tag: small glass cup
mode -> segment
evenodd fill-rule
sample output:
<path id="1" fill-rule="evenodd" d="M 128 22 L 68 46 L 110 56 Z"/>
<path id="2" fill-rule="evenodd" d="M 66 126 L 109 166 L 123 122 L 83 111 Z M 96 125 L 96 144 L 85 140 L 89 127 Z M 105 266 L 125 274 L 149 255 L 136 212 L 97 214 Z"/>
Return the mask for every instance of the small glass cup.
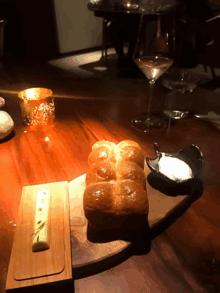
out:
<path id="1" fill-rule="evenodd" d="M 55 118 L 55 110 L 54 99 L 52 96 L 53 92 L 49 89 L 45 88 L 32 88 L 21 91 L 18 96 L 20 100 L 20 106 L 24 125 L 46 125 L 53 122 Z"/>
<path id="2" fill-rule="evenodd" d="M 163 109 L 164 114 L 170 118 L 174 119 L 178 119 L 185 118 L 188 114 L 193 100 L 193 96 L 192 94 L 197 87 L 198 77 L 187 72 L 178 73 L 165 74 L 163 78 L 163 86 L 171 90 L 169 93 L 164 94 L 164 98 Z"/>

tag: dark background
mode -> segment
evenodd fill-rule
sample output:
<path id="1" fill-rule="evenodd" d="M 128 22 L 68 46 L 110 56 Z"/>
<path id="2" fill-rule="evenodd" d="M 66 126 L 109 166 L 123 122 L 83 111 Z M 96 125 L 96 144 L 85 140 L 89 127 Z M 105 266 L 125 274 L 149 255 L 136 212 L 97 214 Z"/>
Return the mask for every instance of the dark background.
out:
<path id="1" fill-rule="evenodd" d="M 37 56 L 39 58 L 45 59 L 46 58 L 50 58 L 58 54 L 59 51 L 58 46 L 58 40 L 56 24 L 55 11 L 53 0 L 39 0 L 35 1 L 25 0 L 0 0 L 0 19 L 4 19 L 8 22 L 5 27 L 4 40 L 4 49 L 6 57 L 9 54 L 12 58 L 21 59 L 31 59 Z"/>
<path id="2" fill-rule="evenodd" d="M 28 60 L 35 59 L 42 60 L 55 58 L 60 56 L 59 51 L 58 32 L 57 31 L 55 11 L 54 0 L 0 0 L 0 20 L 4 19 L 8 22 L 5 27 L 4 42 L 4 52 L 5 50 L 4 60 Z M 214 11 L 214 16 L 220 14 L 220 0 L 210 0 L 211 6 Z M 68 0 L 73 1 L 75 0 Z M 77 0 L 76 5 L 77 7 Z"/>

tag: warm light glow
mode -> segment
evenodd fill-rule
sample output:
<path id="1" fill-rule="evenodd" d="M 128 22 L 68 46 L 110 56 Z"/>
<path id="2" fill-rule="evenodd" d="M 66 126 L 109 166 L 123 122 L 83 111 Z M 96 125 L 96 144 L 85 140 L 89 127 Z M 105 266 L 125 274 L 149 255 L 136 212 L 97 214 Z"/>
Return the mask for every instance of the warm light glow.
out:
<path id="1" fill-rule="evenodd" d="M 96 53 L 93 53 L 93 52 L 89 54 L 84 56 L 83 59 L 83 63 L 85 64 L 86 63 L 95 62 L 100 60 Z"/>
<path id="2" fill-rule="evenodd" d="M 8 90 L 0 89 L 1 93 L 9 94 L 13 94 L 17 95 L 20 93 L 18 91 L 14 91 Z"/>
<path id="3" fill-rule="evenodd" d="M 106 71 L 107 69 L 107 67 L 94 67 L 95 70 L 100 71 Z"/>
<path id="4" fill-rule="evenodd" d="M 85 97 L 77 95 L 68 95 L 62 94 L 64 95 L 58 94 L 54 94 L 53 97 L 62 98 L 67 98 L 79 100 L 94 100 L 98 101 L 99 100 L 104 101 L 102 100 L 116 101 L 116 102 L 120 101 L 120 98 L 113 96 L 115 97 L 110 96 L 108 97 L 104 96 L 100 97 L 93 97 L 85 96 Z"/>
<path id="5" fill-rule="evenodd" d="M 83 54 L 75 56 L 67 57 L 49 61 L 48 64 L 52 65 L 65 71 L 69 71 L 70 72 L 75 71 L 76 67 L 80 65 L 85 65 L 88 63 L 99 61 L 102 56 L 101 51 L 99 53 L 99 51 L 97 52 L 92 52 L 89 54 Z"/>
<path id="6" fill-rule="evenodd" d="M 117 150 L 117 147 L 115 153 L 116 151 L 116 153 L 115 157 L 117 162 L 119 161 L 120 157 L 120 152 L 121 151 Z"/>
<path id="7" fill-rule="evenodd" d="M 11 221 L 10 220 L 9 225 L 11 225 L 15 227 L 18 225 L 13 221 Z"/>
<path id="8" fill-rule="evenodd" d="M 174 180 L 179 180 L 177 179 L 184 180 L 190 178 L 192 178 L 192 171 L 188 164 L 181 160 L 180 159 L 166 156 L 162 156 L 159 162 L 159 170 L 162 174 L 166 175 L 169 179 Z"/>
<path id="9" fill-rule="evenodd" d="M 46 137 L 45 140 L 47 142 L 51 141 L 50 140 L 49 137 Z"/>
<path id="10" fill-rule="evenodd" d="M 53 122 L 55 117 L 55 107 L 54 102 L 53 93 L 50 89 L 44 88 L 31 88 L 20 92 L 18 96 L 20 99 L 20 105 L 23 121 L 25 125 L 30 125 L 47 124 Z"/>
<path id="11" fill-rule="evenodd" d="M 97 71 L 101 69 L 97 69 L 93 67 L 99 67 L 98 63 L 97 63 L 102 57 L 102 52 L 101 50 L 99 51 L 91 52 L 90 54 L 86 53 L 74 56 L 57 59 L 51 60 L 47 62 L 47 63 L 53 67 L 60 69 L 64 72 L 65 76 L 74 77 L 75 75 L 85 77 L 91 77 L 97 74 L 95 71 L 91 70 L 93 68 Z M 109 48 L 107 54 L 110 55 L 114 54 L 115 52 L 114 48 Z M 127 53 L 127 48 L 124 48 L 125 53 Z M 89 65 L 88 67 L 88 63 L 92 63 Z"/>
<path id="12" fill-rule="evenodd" d="M 151 71 L 153 71 L 152 75 L 152 79 L 156 79 L 156 76 L 157 78 L 159 71 L 160 73 L 160 69 L 158 68 L 153 68 L 153 70 Z"/>
<path id="13" fill-rule="evenodd" d="M 35 95 L 35 90 L 33 89 L 27 89 L 26 91 L 26 95 L 27 99 L 35 99 L 36 98 Z"/>
<path id="14" fill-rule="evenodd" d="M 2 114 L 0 117 L 0 120 L 1 124 L 9 122 L 9 117 L 6 115 L 8 114 L 4 115 L 3 114 L 5 112 L 1 112 Z"/>

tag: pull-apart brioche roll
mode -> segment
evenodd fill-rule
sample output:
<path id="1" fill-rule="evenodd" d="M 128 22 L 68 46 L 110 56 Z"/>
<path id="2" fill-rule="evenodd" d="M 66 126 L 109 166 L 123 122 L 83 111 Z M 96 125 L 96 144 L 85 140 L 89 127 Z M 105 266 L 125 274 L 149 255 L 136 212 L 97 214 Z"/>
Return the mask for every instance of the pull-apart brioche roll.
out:
<path id="1" fill-rule="evenodd" d="M 95 163 L 107 161 L 107 160 L 113 163 L 116 163 L 115 148 L 111 148 L 107 146 L 101 146 L 99 147 L 94 149 L 90 154 L 88 158 L 88 162 L 89 166 L 90 166 Z"/>
<path id="2" fill-rule="evenodd" d="M 130 141 L 121 141 L 117 146 L 118 157 L 118 161 L 129 161 L 135 163 L 141 167 L 142 168 L 144 168 L 144 156 L 143 152 L 138 144 L 134 142 Z"/>
<path id="3" fill-rule="evenodd" d="M 94 211 L 104 211 L 106 212 L 111 210 L 114 203 L 113 195 L 115 192 L 116 184 L 113 180 L 112 182 L 102 182 L 96 183 L 89 185 L 86 189 L 84 193 L 83 203 L 86 216 L 89 212 Z"/>
<path id="4" fill-rule="evenodd" d="M 138 148 L 141 150 L 141 148 L 139 144 L 133 141 L 129 140 L 124 140 L 117 144 L 117 148 L 119 149 L 123 149 L 124 147 L 131 146 Z"/>
<path id="5" fill-rule="evenodd" d="M 139 184 L 136 182 L 132 180 L 122 180 L 117 182 L 117 187 L 116 191 L 118 195 L 114 199 L 121 197 L 118 203 L 115 199 L 114 205 L 114 209 L 119 209 L 121 214 L 133 215 L 136 214 L 148 214 L 149 208 L 149 204 L 147 194 L 143 187 Z"/>
<path id="6" fill-rule="evenodd" d="M 86 187 L 87 187 L 92 183 L 107 181 L 116 180 L 116 169 L 115 164 L 111 163 L 110 161 L 106 160 L 106 161 L 95 163 L 90 167 L 88 172 L 86 176 Z"/>
<path id="7" fill-rule="evenodd" d="M 86 218 L 88 219 L 89 226 L 100 231 L 103 230 L 119 231 L 119 233 L 138 231 L 146 226 L 149 209 L 149 205 L 146 190 L 146 181 L 145 174 L 143 169 L 144 165 L 144 155 L 139 145 L 135 142 L 127 140 L 121 142 L 117 145 L 107 141 L 100 141 L 94 144 L 91 152 L 88 158 L 89 169 L 86 178 L 86 189 L 84 193 L 83 204 Z"/>
<path id="8" fill-rule="evenodd" d="M 122 180 L 129 179 L 135 181 L 135 182 L 140 184 L 145 190 L 146 188 L 146 179 L 144 171 L 140 166 L 132 162 L 128 161 L 120 161 L 117 165 L 117 180 Z"/>
<path id="9" fill-rule="evenodd" d="M 110 182 L 100 182 L 92 184 L 87 188 L 84 193 L 83 204 L 85 216 L 88 220 L 89 225 L 94 228 L 98 229 L 104 227 L 109 229 L 112 225 L 112 215 L 114 218 L 114 212 L 113 207 L 114 201 L 114 197 L 116 186 L 115 180 Z"/>
<path id="10" fill-rule="evenodd" d="M 103 147 L 103 146 L 111 149 L 115 149 L 116 145 L 115 143 L 103 140 L 99 141 L 97 141 L 94 145 L 93 143 L 92 150 L 92 151 L 98 148 Z"/>

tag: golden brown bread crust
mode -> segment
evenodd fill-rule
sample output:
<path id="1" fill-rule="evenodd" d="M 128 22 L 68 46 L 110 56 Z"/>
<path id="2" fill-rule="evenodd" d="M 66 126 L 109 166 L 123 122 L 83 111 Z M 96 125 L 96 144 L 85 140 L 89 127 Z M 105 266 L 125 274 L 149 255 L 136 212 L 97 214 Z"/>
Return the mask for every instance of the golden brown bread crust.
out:
<path id="1" fill-rule="evenodd" d="M 119 180 L 123 180 L 128 179 L 132 180 L 140 184 L 145 190 L 146 188 L 146 180 L 144 170 L 138 165 L 133 162 L 126 161 L 122 161 L 122 160 L 118 162 L 117 167 L 117 174 L 116 172 L 117 181 Z"/>
<path id="2" fill-rule="evenodd" d="M 111 148 L 115 148 L 116 146 L 116 144 L 115 143 L 103 140 L 99 141 L 97 141 L 94 145 L 93 143 L 92 150 L 93 151 L 97 148 L 105 146 L 106 147 Z"/>
<path id="3" fill-rule="evenodd" d="M 101 146 L 99 147 L 94 149 L 90 154 L 88 158 L 88 162 L 89 166 L 90 166 L 95 163 L 103 162 L 108 160 L 109 161 L 113 163 L 116 163 L 115 153 L 115 149 L 114 148 L 110 148 L 106 146 Z"/>
<path id="4" fill-rule="evenodd" d="M 84 204 L 86 207 L 85 211 L 87 215 L 92 210 L 100 211 L 104 211 L 109 213 L 122 214 L 127 214 L 127 215 L 136 213 L 141 214 L 145 214 L 148 209 L 148 201 L 146 192 L 141 185 L 134 181 L 129 179 L 127 180 L 114 181 L 97 183 L 90 184 L 88 188 L 86 188 L 84 195 Z"/>
<path id="5" fill-rule="evenodd" d="M 125 146 L 122 150 L 121 148 L 119 152 L 120 156 L 119 161 L 127 161 L 132 162 L 138 165 L 142 168 L 144 168 L 144 156 L 142 150 L 133 146 Z"/>
<path id="6" fill-rule="evenodd" d="M 91 227 L 100 230 L 102 229 L 109 230 L 121 229 L 121 231 L 132 232 L 143 228 L 144 224 L 146 224 L 149 207 L 148 199 L 146 192 L 141 185 L 131 180 L 121 180 L 117 182 L 114 181 L 91 184 L 85 191 L 84 196 L 84 203 L 85 215 L 88 220 Z"/>
<path id="7" fill-rule="evenodd" d="M 101 211 L 106 211 L 111 212 L 114 203 L 114 199 L 113 196 L 115 192 L 114 191 L 116 183 L 117 182 L 113 181 L 111 182 L 106 182 L 90 184 L 90 186 L 85 190 L 84 197 L 84 203 L 86 206 L 86 211 L 87 213 L 92 210 Z"/>
<path id="8" fill-rule="evenodd" d="M 141 148 L 138 143 L 135 142 L 130 140 L 124 140 L 117 144 L 117 146 L 119 149 L 123 149 L 123 148 L 128 146 L 132 146 L 141 150 Z"/>
<path id="9" fill-rule="evenodd" d="M 100 229 L 125 229 L 130 231 L 142 228 L 147 219 L 149 209 L 149 205 L 146 190 L 146 180 L 143 168 L 144 162 L 144 155 L 139 145 L 132 141 L 122 141 L 117 145 L 113 143 L 104 141 L 99 141 L 93 145 L 92 150 L 88 158 L 89 168 L 86 178 L 86 189 L 84 193 L 83 203 L 84 207 L 85 215 L 88 220 L 90 226 Z"/>
<path id="10" fill-rule="evenodd" d="M 114 202 L 115 210 L 119 212 L 117 213 L 129 215 L 140 214 L 144 214 L 148 213 L 149 207 L 149 205 L 146 191 L 142 188 L 144 187 L 132 180 L 121 180 L 117 182 L 116 196 L 114 197 L 115 201 Z M 117 203 L 117 198 L 120 198 Z"/>
<path id="11" fill-rule="evenodd" d="M 116 165 L 107 160 L 105 161 L 94 163 L 90 166 L 88 172 L 86 176 L 86 186 L 88 186 L 92 183 L 101 182 L 107 181 L 116 180 Z"/>

